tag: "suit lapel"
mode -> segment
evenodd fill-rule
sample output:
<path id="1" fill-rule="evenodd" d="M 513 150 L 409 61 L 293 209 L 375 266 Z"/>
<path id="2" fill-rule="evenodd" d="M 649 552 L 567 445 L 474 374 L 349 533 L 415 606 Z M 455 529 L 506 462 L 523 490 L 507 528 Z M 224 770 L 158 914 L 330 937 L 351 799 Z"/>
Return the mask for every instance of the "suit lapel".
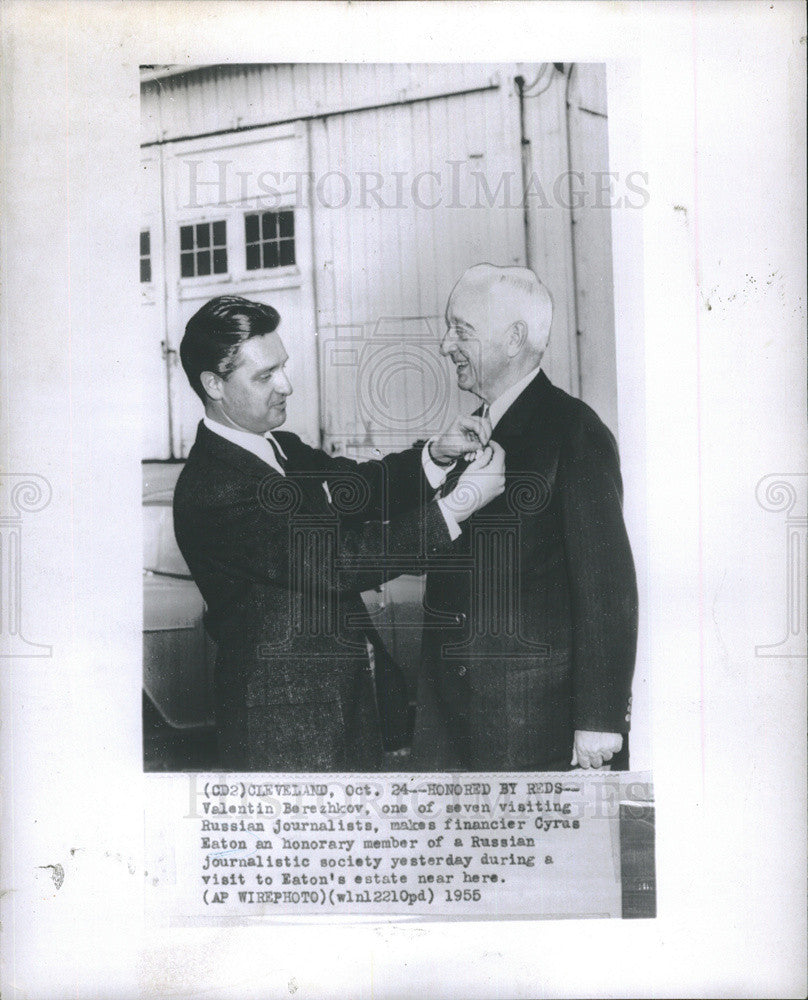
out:
<path id="1" fill-rule="evenodd" d="M 209 458 L 227 465 L 238 474 L 260 482 L 267 477 L 282 477 L 278 471 L 251 452 L 210 431 L 203 422 L 200 422 L 195 446 L 202 450 Z M 297 469 L 293 450 L 289 448 L 287 452 L 289 460 L 285 465 L 287 478 L 298 486 L 302 494 L 305 507 L 308 513 L 334 515 L 328 501 L 319 476 L 306 474 L 305 470 Z"/>
<path id="2" fill-rule="evenodd" d="M 253 453 L 235 444 L 210 430 L 204 423 L 200 422 L 194 448 L 199 448 L 206 456 L 226 464 L 243 476 L 262 479 L 267 475 L 279 475 L 279 473 Z"/>
<path id="3" fill-rule="evenodd" d="M 503 415 L 493 432 L 492 439 L 503 446 L 506 452 L 506 468 L 515 471 L 523 464 L 520 456 L 533 445 L 535 447 L 537 421 L 541 419 L 551 385 L 545 373 L 541 370 Z M 444 497 L 453 490 L 463 472 L 468 468 L 468 462 L 461 457 L 449 474 L 440 492 Z M 474 411 L 474 415 L 479 415 L 484 411 L 482 406 Z"/>
<path id="4" fill-rule="evenodd" d="M 546 411 L 552 385 L 542 369 L 505 412 L 495 428 L 492 436 L 494 440 L 506 447 L 506 443 L 512 445 L 535 440 L 538 421 L 542 422 L 546 415 Z"/>

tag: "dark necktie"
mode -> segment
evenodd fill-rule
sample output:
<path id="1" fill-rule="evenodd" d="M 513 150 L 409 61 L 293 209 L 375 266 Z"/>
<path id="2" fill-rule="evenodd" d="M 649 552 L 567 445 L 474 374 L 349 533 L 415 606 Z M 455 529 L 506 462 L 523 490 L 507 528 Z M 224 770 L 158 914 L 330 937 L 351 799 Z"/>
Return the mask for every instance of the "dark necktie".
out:
<path id="1" fill-rule="evenodd" d="M 276 460 L 279 467 L 285 472 L 285 461 L 284 457 L 281 453 L 278 444 L 270 437 L 265 438 L 271 446 Z"/>
<path id="2" fill-rule="evenodd" d="M 469 466 L 470 462 L 464 457 L 460 457 L 453 468 L 448 474 L 444 483 L 440 490 L 440 496 L 445 497 L 453 490 L 459 479 Z M 488 403 L 485 402 L 473 412 L 472 416 L 488 416 L 490 408 Z"/>

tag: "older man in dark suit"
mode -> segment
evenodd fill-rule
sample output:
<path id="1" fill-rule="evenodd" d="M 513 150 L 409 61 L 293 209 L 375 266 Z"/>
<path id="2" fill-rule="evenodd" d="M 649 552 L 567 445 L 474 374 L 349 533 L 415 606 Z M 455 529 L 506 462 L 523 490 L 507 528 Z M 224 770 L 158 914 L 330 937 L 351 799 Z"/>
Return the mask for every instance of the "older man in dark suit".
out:
<path id="1" fill-rule="evenodd" d="M 446 313 L 447 331 L 440 350 L 455 363 L 459 388 L 477 396 L 506 457 L 506 487 L 503 495 L 471 518 L 448 556 L 437 556 L 428 572 L 425 602 L 424 661 L 412 762 L 413 770 L 556 770 L 626 766 L 631 684 L 636 650 L 637 602 L 634 566 L 622 515 L 622 487 L 617 448 L 612 434 L 586 404 L 552 385 L 540 366 L 551 326 L 552 307 L 549 295 L 531 270 L 487 265 L 471 267 L 452 290 Z M 450 473 L 448 484 L 465 469 L 462 461 Z"/>
<path id="2" fill-rule="evenodd" d="M 362 465 L 306 446 L 294 433 L 272 432 L 284 422 L 291 386 L 283 368 L 288 358 L 277 329 L 281 318 L 272 307 L 229 295 L 210 300 L 189 320 L 179 353 L 191 385 L 205 404 L 205 416 L 174 493 L 174 518 L 177 541 L 207 604 L 206 624 L 218 644 L 215 684 L 220 765 L 229 770 L 311 771 L 377 769 L 381 761 L 380 733 L 364 630 L 368 618 L 359 593 L 404 570 L 419 566 L 425 556 L 448 551 L 468 515 L 500 493 L 504 485 L 502 449 L 490 446 L 443 499 L 429 500 L 438 481 L 431 460 L 445 464 L 469 448 L 469 439 L 487 442 L 485 420 L 461 417 L 423 453 L 415 449 Z"/>

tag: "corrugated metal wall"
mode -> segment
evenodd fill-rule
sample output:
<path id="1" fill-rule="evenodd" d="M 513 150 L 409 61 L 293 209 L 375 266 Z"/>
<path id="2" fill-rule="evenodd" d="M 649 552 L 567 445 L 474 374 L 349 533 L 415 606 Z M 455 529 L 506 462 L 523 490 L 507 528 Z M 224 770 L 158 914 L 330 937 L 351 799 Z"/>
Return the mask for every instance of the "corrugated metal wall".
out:
<path id="1" fill-rule="evenodd" d="M 332 117 L 311 123 L 314 176 L 340 169 L 353 183 L 364 175 L 382 177 L 381 205 L 368 198 L 346 210 L 326 207 L 319 198 L 314 200 L 318 319 L 323 397 L 322 412 L 326 445 L 351 451 L 371 441 L 384 450 L 404 446 L 437 430 L 460 404 L 451 367 L 437 355 L 444 329 L 443 314 L 449 291 L 465 267 L 485 259 L 501 264 L 525 262 L 517 109 L 512 94 L 500 87 L 490 90 Z M 493 192 L 506 174 L 511 186 L 512 206 L 488 210 L 482 177 Z M 339 364 L 340 341 L 348 337 L 358 344 L 357 364 Z M 378 385 L 371 376 L 376 368 L 386 375 Z M 477 401 L 467 396 L 461 404 L 472 409 Z"/>
<path id="2" fill-rule="evenodd" d="M 200 67 L 190 72 L 146 81 L 141 86 L 142 127 L 141 140 L 143 144 L 164 140 L 172 140 L 214 132 L 284 122 L 385 104 L 399 103 L 489 86 L 497 82 L 503 67 L 492 65 L 460 64 L 290 64 L 232 65 Z"/>
<path id="3" fill-rule="evenodd" d="M 605 134 L 578 131 L 570 144 L 567 125 L 567 77 L 549 67 L 514 65 L 306 65 L 210 67 L 143 83 L 144 225 L 153 229 L 154 279 L 143 295 L 153 352 L 146 378 L 155 382 L 162 360 L 161 340 L 168 348 L 170 393 L 148 386 L 147 456 L 186 455 L 201 410 L 173 356 L 188 316 L 205 298 L 227 291 L 278 303 L 284 316 L 283 336 L 298 367 L 288 426 L 313 443 L 354 454 L 400 447 L 436 429 L 456 406 L 473 407 L 471 398 L 459 399 L 449 367 L 437 355 L 446 298 L 457 277 L 473 262 L 531 263 L 554 296 L 556 314 L 545 366 L 556 383 L 576 393 L 591 380 L 580 381 L 576 329 L 582 289 L 594 280 L 605 295 L 601 264 L 608 247 L 574 251 L 570 209 L 554 203 L 545 208 L 529 187 L 527 226 L 522 202 L 523 156 L 545 192 L 553 192 L 559 175 L 570 168 L 570 148 L 582 159 L 593 156 L 586 143 L 605 144 Z M 244 270 L 243 217 L 261 195 L 261 170 L 309 174 L 278 184 L 277 204 L 295 211 L 296 267 L 258 273 Z M 228 218 L 229 272 L 215 279 L 179 278 L 178 225 L 213 218 Z M 156 400 L 172 410 L 173 436 L 152 417 Z M 538 84 L 527 88 L 521 107 L 527 145 L 521 144 L 518 76 Z M 194 169 L 203 197 L 188 197 L 188 174 Z M 603 231 L 589 230 L 588 242 L 605 239 Z M 590 310 L 589 330 L 601 320 Z M 597 384 L 605 399 L 615 389 Z M 603 68 L 585 67 L 581 79 Z M 594 152 L 605 161 L 605 147 Z"/>
<path id="4" fill-rule="evenodd" d="M 618 430 L 616 387 L 617 383 L 611 243 L 611 213 L 607 207 L 618 193 L 610 190 L 608 152 L 608 123 L 605 67 L 588 67 L 574 66 L 571 73 L 568 88 L 568 120 L 571 169 L 591 178 L 601 178 L 603 183 L 592 182 L 590 202 L 585 206 L 574 200 L 572 204 L 574 265 L 580 382 L 580 394 L 616 434 Z"/>

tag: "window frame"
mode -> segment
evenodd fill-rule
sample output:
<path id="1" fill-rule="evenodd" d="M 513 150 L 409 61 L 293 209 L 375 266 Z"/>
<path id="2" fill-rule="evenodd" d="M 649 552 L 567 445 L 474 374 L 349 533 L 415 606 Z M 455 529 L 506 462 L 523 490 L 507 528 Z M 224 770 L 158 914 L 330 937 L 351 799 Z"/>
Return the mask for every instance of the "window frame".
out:
<path id="1" fill-rule="evenodd" d="M 298 254 L 299 247 L 295 206 L 292 204 L 275 206 L 271 208 L 259 207 L 243 207 L 240 214 L 241 218 L 243 277 L 247 279 L 260 277 L 264 280 L 268 277 L 295 275 L 300 273 Z M 295 260 L 290 264 L 279 264 L 274 267 L 247 268 L 247 255 L 248 245 L 246 220 L 248 216 L 257 216 L 259 220 L 259 241 L 249 241 L 249 245 L 258 245 L 261 249 L 261 257 L 263 265 L 263 247 L 265 242 L 276 242 L 280 252 L 280 217 L 281 213 L 289 213 L 292 217 L 292 234 L 291 239 Z M 273 239 L 264 241 L 261 231 L 263 226 L 262 217 L 268 214 L 277 215 L 278 236 Z"/>
<path id="2" fill-rule="evenodd" d="M 234 281 L 232 234 L 232 227 L 228 225 L 231 216 L 227 213 L 217 212 L 215 215 L 211 214 L 195 218 L 177 218 L 175 231 L 176 245 L 175 265 L 177 269 L 178 280 L 183 287 L 193 287 L 199 285 L 227 283 Z M 196 256 L 199 250 L 209 249 L 211 256 L 211 272 L 206 275 L 202 274 L 182 275 L 182 254 L 193 253 L 195 269 L 197 265 Z M 226 252 L 226 271 L 214 273 L 213 252 L 218 248 Z M 211 241 L 208 248 L 197 245 L 197 228 L 201 224 L 209 227 Z M 192 227 L 194 243 L 192 250 L 182 250 L 182 228 Z M 213 228 L 218 222 L 225 226 L 224 244 L 214 244 Z"/>
<path id="3" fill-rule="evenodd" d="M 140 232 L 140 252 L 139 256 L 140 266 L 140 279 L 139 283 L 141 288 L 144 292 L 152 289 L 154 285 L 154 258 L 151 234 L 151 227 L 141 227 Z M 142 278 L 142 266 L 144 261 L 148 261 L 149 273 L 149 277 L 147 281 Z M 147 237 L 149 246 L 146 255 L 142 251 L 142 240 L 144 235 Z"/>

